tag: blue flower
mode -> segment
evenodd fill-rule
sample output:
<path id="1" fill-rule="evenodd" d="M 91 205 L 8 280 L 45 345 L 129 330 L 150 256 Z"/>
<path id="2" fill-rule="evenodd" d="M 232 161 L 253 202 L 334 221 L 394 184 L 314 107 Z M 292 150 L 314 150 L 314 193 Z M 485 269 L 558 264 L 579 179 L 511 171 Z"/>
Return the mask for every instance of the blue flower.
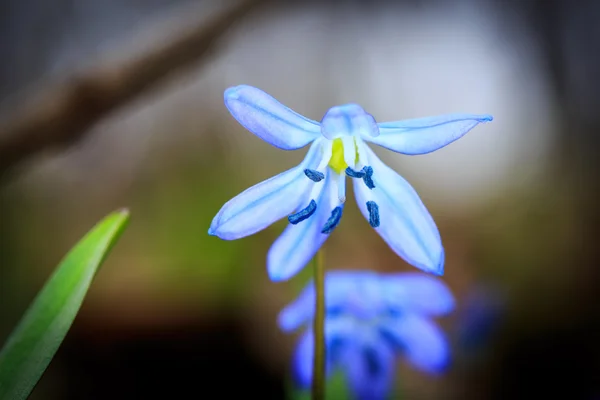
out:
<path id="1" fill-rule="evenodd" d="M 397 353 L 406 356 L 412 365 L 425 372 L 435 374 L 442 372 L 448 364 L 449 358 L 448 344 L 442 331 L 430 321 L 430 317 L 448 313 L 454 308 L 454 299 L 447 287 L 438 279 L 423 274 L 405 273 L 382 275 L 367 271 L 333 271 L 327 273 L 325 284 L 326 313 L 325 332 L 327 355 L 327 373 L 338 367 L 344 371 L 348 384 L 357 399 L 384 399 L 391 389 L 395 370 L 395 360 Z M 292 331 L 304 325 L 309 325 L 298 342 L 294 357 L 294 372 L 297 383 L 302 387 L 309 387 L 312 379 L 314 344 L 311 325 L 314 315 L 315 292 L 311 282 L 295 301 L 282 310 L 279 316 L 279 326 L 286 332 Z"/>
<path id="2" fill-rule="evenodd" d="M 286 150 L 294 150 L 311 144 L 304 160 L 297 166 L 248 189 L 226 203 L 214 218 L 208 232 L 226 240 L 238 239 L 255 233 L 287 216 L 290 224 L 272 246 L 268 254 L 267 265 L 270 278 L 275 281 L 287 280 L 305 266 L 340 222 L 344 208 L 346 175 L 352 178 L 356 200 L 362 213 L 369 223 L 398 255 L 411 264 L 425 271 L 441 275 L 444 267 L 444 252 L 438 230 L 431 216 L 410 184 L 380 160 L 365 142 L 371 142 L 396 152 L 412 155 L 425 154 L 441 148 L 458 139 L 480 123 L 493 120 L 489 115 L 454 114 L 395 122 L 377 123 L 373 117 L 355 103 L 330 108 L 319 123 L 301 116 L 259 89 L 244 84 L 226 90 L 224 96 L 226 106 L 237 121 L 251 132 L 274 146 Z"/>
<path id="3" fill-rule="evenodd" d="M 484 284 L 470 290 L 466 295 L 462 303 L 462 307 L 458 310 L 457 319 L 457 343 L 467 355 L 475 355 L 483 349 L 487 347 L 492 340 L 494 340 L 498 330 L 505 321 L 506 317 L 506 294 L 501 292 L 497 287 L 489 284 Z"/>

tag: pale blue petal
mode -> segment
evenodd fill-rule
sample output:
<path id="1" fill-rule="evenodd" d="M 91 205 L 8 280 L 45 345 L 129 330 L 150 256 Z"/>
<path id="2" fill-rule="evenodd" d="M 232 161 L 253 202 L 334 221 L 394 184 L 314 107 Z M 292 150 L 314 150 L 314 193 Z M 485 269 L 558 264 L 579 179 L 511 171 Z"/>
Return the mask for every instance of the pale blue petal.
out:
<path id="1" fill-rule="evenodd" d="M 344 104 L 346 105 L 336 106 L 329 109 L 321 121 L 322 133 L 326 138 L 331 139 L 341 136 L 350 136 L 359 135 L 371 137 L 379 135 L 379 130 L 375 119 L 360 106 L 356 104 Z"/>
<path id="2" fill-rule="evenodd" d="M 362 290 L 367 282 L 377 282 L 377 274 L 371 271 L 347 271 L 336 270 L 327 272 L 325 283 L 326 312 L 330 315 L 345 312 L 356 314 L 354 307 L 373 309 L 369 300 L 373 297 L 380 297 L 378 288 L 374 287 L 369 291 Z M 285 307 L 279 314 L 278 321 L 280 328 L 285 331 L 292 331 L 312 320 L 314 314 L 315 300 L 314 282 L 312 280 L 303 290 L 294 302 Z"/>
<path id="3" fill-rule="evenodd" d="M 439 149 L 460 138 L 480 123 L 492 121 L 493 117 L 489 115 L 457 114 L 446 115 L 392 122 L 378 123 L 380 135 L 374 138 L 369 135 L 362 135 L 363 139 L 379 145 L 396 152 L 409 155 L 425 154 Z"/>
<path id="4" fill-rule="evenodd" d="M 351 344 L 352 340 L 352 325 L 349 320 L 341 319 L 327 319 L 325 324 L 326 356 L 326 374 L 329 376 L 334 366 L 338 361 L 340 353 L 344 351 L 344 348 Z M 301 336 L 297 344 L 293 358 L 293 370 L 295 379 L 297 384 L 302 387 L 310 387 L 312 380 L 314 350 L 314 338 L 313 327 L 311 325 Z"/>
<path id="5" fill-rule="evenodd" d="M 293 358 L 293 370 L 296 383 L 303 388 L 307 388 L 311 386 L 312 378 L 314 346 L 314 339 L 312 329 L 307 329 L 301 336 L 296 346 Z"/>
<path id="6" fill-rule="evenodd" d="M 382 294 L 388 307 L 392 310 L 400 312 L 406 311 L 429 315 L 440 315 L 448 313 L 453 310 L 455 303 L 452 293 L 442 280 L 420 273 L 414 273 L 402 273 L 382 275 L 381 280 Z"/>
<path id="7" fill-rule="evenodd" d="M 348 384 L 357 400 L 381 400 L 389 398 L 390 392 L 393 383 L 395 368 L 395 363 L 394 354 L 390 346 L 381 341 L 370 341 L 372 342 L 355 343 L 348 345 L 340 360 L 346 372 Z"/>
<path id="8" fill-rule="evenodd" d="M 263 91 L 254 87 L 246 85 L 241 85 L 227 89 L 224 94 L 225 105 L 236 120 L 247 129 L 265 141 L 279 148 L 286 150 L 294 150 L 302 147 L 321 136 L 319 123 L 304 117 L 285 106 Z"/>
<path id="9" fill-rule="evenodd" d="M 290 332 L 311 321 L 314 314 L 314 307 L 315 299 L 314 284 L 311 282 L 294 301 L 281 310 L 278 316 L 278 326 L 285 332 Z"/>
<path id="10" fill-rule="evenodd" d="M 336 284 L 336 293 L 339 298 L 343 298 L 343 301 L 338 300 L 339 304 L 336 310 L 329 306 L 328 312 L 333 312 L 350 314 L 355 318 L 366 320 L 377 318 L 383 312 L 388 311 L 382 295 L 383 290 L 382 281 L 379 275 L 373 272 L 367 271 L 360 271 L 350 272 L 344 277 L 349 282 L 345 285 Z"/>
<path id="11" fill-rule="evenodd" d="M 317 208 L 314 214 L 307 219 L 295 225 L 290 224 L 271 246 L 267 258 L 267 267 L 270 279 L 274 281 L 284 281 L 289 279 L 302 269 L 313 257 L 329 235 L 321 233 L 322 228 L 329 217 L 334 207 L 338 205 L 337 189 L 332 171 L 328 168 L 324 182 L 316 183 L 324 186 L 316 200 Z"/>
<path id="12" fill-rule="evenodd" d="M 380 225 L 375 229 L 394 251 L 409 263 L 427 272 L 442 275 L 444 266 L 444 252 L 438 230 L 431 216 L 416 192 L 409 183 L 381 161 L 369 147 L 365 145 L 365 150 L 368 156 L 368 160 L 373 169 L 373 180 L 375 184 L 375 188 L 371 190 L 359 179 L 354 179 L 354 191 L 359 208 L 366 219 L 369 220 L 369 213 L 367 209 L 366 202 L 373 199 L 379 206 Z"/>
<path id="13" fill-rule="evenodd" d="M 290 332 L 311 321 L 314 315 L 315 299 L 314 282 L 310 282 L 293 302 L 289 304 L 281 310 L 278 316 L 278 326 L 285 332 Z"/>
<path id="14" fill-rule="evenodd" d="M 309 192 L 311 187 L 314 183 L 306 177 L 303 171 L 308 166 L 312 166 L 318 163 L 320 155 L 318 140 L 310 148 L 303 162 L 298 166 L 249 188 L 225 204 L 214 218 L 209 229 L 208 233 L 226 240 L 232 240 L 251 235 L 265 228 L 280 219 L 294 212 L 305 198 L 305 193 Z"/>
<path id="15" fill-rule="evenodd" d="M 400 318 L 389 319 L 381 328 L 387 338 L 393 339 L 411 363 L 417 368 L 428 373 L 435 374 L 443 371 L 449 365 L 449 345 L 443 332 L 437 325 L 426 318 L 413 314 L 406 314 Z"/>

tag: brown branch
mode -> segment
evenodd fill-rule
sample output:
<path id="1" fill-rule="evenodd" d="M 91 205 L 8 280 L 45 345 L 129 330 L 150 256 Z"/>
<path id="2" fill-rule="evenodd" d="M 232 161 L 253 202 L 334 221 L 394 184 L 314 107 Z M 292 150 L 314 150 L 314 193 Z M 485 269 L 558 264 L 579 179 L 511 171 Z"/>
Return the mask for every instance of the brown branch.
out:
<path id="1" fill-rule="evenodd" d="M 0 121 L 0 177 L 23 160 L 44 149 L 66 145 L 79 139 L 88 131 L 91 126 L 109 113 L 150 89 L 171 73 L 192 63 L 210 58 L 210 52 L 213 42 L 224 34 L 231 25 L 243 17 L 263 0 L 248 0 L 214 18 L 207 23 L 203 23 L 183 33 L 163 46 L 149 51 L 134 59 L 103 68 L 95 69 L 77 77 L 72 78 L 55 88 L 46 90 L 21 106 L 4 121 Z"/>

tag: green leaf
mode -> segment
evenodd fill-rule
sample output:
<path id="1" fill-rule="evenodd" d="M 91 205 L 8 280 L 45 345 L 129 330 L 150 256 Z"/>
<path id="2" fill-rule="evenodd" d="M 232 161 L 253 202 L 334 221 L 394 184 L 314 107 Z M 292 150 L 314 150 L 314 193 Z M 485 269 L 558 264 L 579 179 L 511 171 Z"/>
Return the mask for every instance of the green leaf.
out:
<path id="1" fill-rule="evenodd" d="M 8 339 L 0 354 L 0 400 L 18 400 L 27 398 L 49 364 L 72 324 L 94 277 L 102 262 L 128 222 L 129 214 L 126 209 L 110 214 L 93 228 L 65 257 L 33 301 L 26 313 Z"/>

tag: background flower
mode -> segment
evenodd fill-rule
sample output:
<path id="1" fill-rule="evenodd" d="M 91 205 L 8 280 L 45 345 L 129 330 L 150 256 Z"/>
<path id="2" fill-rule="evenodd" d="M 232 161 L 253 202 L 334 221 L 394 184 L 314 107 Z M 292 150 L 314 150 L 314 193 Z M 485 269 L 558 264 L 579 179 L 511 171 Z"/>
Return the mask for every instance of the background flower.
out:
<path id="1" fill-rule="evenodd" d="M 395 373 L 395 356 L 403 354 L 416 369 L 436 375 L 445 369 L 449 361 L 449 348 L 444 334 L 430 319 L 435 316 L 447 314 L 454 306 L 453 296 L 443 282 L 435 278 L 416 273 L 379 274 L 369 271 L 331 271 L 326 274 L 325 288 L 326 309 L 325 332 L 328 374 L 338 368 L 343 370 L 354 395 L 359 399 L 383 399 L 391 391 Z M 279 316 L 279 325 L 285 331 L 292 331 L 304 325 L 309 325 L 298 342 L 294 356 L 294 374 L 300 387 L 309 387 L 312 379 L 314 342 L 311 326 L 314 313 L 314 284 L 310 283 L 295 301 L 282 310 Z"/>

